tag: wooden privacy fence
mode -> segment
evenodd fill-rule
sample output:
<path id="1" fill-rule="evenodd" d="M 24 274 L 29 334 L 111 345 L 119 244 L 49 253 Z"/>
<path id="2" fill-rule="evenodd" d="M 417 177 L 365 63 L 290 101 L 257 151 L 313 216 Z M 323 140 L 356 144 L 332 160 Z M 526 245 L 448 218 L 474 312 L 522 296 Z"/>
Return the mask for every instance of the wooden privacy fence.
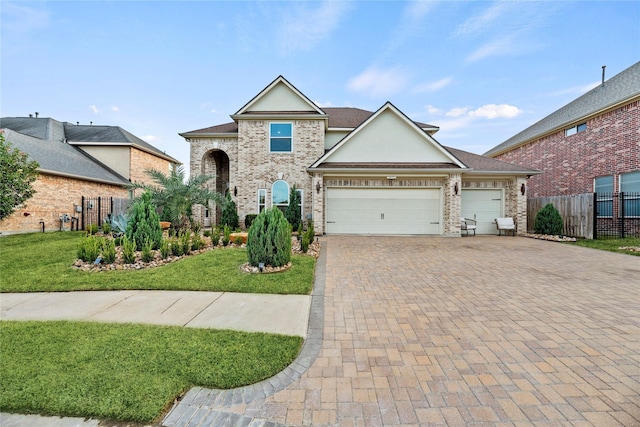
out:
<path id="1" fill-rule="evenodd" d="M 591 239 L 593 238 L 594 214 L 594 193 L 583 194 L 564 196 L 557 196 L 530 198 L 527 201 L 527 230 L 533 233 L 536 214 L 548 203 L 552 203 L 558 210 L 563 219 L 563 235 Z"/>

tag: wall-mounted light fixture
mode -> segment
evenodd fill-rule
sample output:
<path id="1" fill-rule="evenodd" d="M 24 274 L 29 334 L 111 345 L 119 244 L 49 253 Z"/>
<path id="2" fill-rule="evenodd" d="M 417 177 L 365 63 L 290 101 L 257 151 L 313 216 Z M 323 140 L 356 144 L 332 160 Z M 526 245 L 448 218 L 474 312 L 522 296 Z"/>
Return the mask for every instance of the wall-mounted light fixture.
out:
<path id="1" fill-rule="evenodd" d="M 524 183 L 521 186 L 520 190 L 522 195 L 525 195 L 526 189 L 526 187 Z"/>
<path id="2" fill-rule="evenodd" d="M 455 195 L 458 195 L 459 190 L 458 183 L 457 181 L 454 186 L 454 191 Z"/>
<path id="3" fill-rule="evenodd" d="M 319 195 L 321 189 L 321 185 L 319 181 L 316 184 L 316 191 Z"/>
<path id="4" fill-rule="evenodd" d="M 238 186 L 234 186 L 234 197 L 237 197 L 238 192 L 237 187 Z"/>
<path id="5" fill-rule="evenodd" d="M 396 178 L 396 176 L 387 176 L 386 178 L 389 180 L 395 180 Z"/>

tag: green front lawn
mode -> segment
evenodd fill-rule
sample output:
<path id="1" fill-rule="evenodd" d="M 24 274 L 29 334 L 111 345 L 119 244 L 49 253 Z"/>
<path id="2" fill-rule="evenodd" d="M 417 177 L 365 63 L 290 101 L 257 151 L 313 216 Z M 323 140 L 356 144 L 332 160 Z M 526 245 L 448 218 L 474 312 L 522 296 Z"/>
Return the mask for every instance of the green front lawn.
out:
<path id="1" fill-rule="evenodd" d="M 122 325 L 76 322 L 24 322 L 0 321 L 2 356 L 0 367 L 0 408 L 5 412 L 86 417 L 147 423 L 157 419 L 179 394 L 193 386 L 202 386 L 212 388 L 231 388 L 258 382 L 278 373 L 294 360 L 301 348 L 303 338 L 257 333 L 248 333 L 189 328 L 136 325 Z"/>
<path id="2" fill-rule="evenodd" d="M 292 256 L 293 267 L 287 271 L 275 274 L 250 274 L 242 272 L 238 267 L 247 262 L 246 250 L 238 248 L 219 248 L 185 258 L 176 262 L 159 267 L 135 271 L 84 272 L 71 268 L 77 256 L 77 248 L 85 233 L 69 232 L 52 233 L 37 233 L 0 237 L 0 292 L 68 291 L 81 290 L 110 290 L 145 289 L 245 292 L 250 293 L 297 294 L 309 294 L 313 286 L 315 263 L 314 257 L 297 255 Z"/>
<path id="3" fill-rule="evenodd" d="M 614 252 L 623 253 L 631 255 L 640 256 L 640 251 L 635 251 L 619 249 L 623 247 L 640 247 L 640 238 L 626 238 L 624 239 L 596 239 L 598 240 L 587 239 L 579 240 L 570 244 L 585 247 Z"/>

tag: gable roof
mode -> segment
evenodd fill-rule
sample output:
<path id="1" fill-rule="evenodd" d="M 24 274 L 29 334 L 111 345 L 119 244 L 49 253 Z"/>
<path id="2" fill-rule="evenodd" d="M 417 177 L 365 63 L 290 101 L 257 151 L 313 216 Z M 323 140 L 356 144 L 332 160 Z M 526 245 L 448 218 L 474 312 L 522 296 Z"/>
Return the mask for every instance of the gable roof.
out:
<path id="1" fill-rule="evenodd" d="M 464 164 L 443 147 L 417 124 L 411 120 L 391 103 L 387 102 L 377 111 L 371 115 L 354 130 L 328 151 L 309 168 L 311 169 L 331 165 L 335 167 L 344 167 L 349 164 L 351 168 L 356 164 L 360 167 L 368 167 L 374 165 L 389 167 L 393 165 L 397 167 L 416 163 L 406 161 L 406 156 L 400 156 L 402 160 L 389 162 L 388 158 L 373 162 L 369 161 L 347 162 L 345 163 L 343 159 L 337 162 L 332 162 L 332 157 L 340 157 L 339 153 L 349 144 L 355 143 L 358 139 L 359 135 L 365 131 L 369 126 L 374 126 L 377 121 L 383 120 L 382 117 L 389 113 L 391 118 L 397 123 L 401 123 L 407 128 L 414 131 L 415 138 L 430 147 L 431 155 L 435 160 L 424 163 L 420 163 L 425 167 L 442 168 L 442 167 L 467 168 Z"/>
<path id="2" fill-rule="evenodd" d="M 573 101 L 517 134 L 498 145 L 484 154 L 488 156 L 495 156 L 523 144 L 582 121 L 595 114 L 626 103 L 635 98 L 640 97 L 640 61 L 633 65 Z"/>
<path id="3" fill-rule="evenodd" d="M 2 119 L 0 121 L 0 127 L 4 131 L 6 141 L 10 143 L 16 148 L 28 154 L 29 158 L 38 162 L 40 171 L 49 174 L 69 177 L 91 181 L 123 186 L 130 184 L 128 180 L 92 157 L 82 150 L 64 142 L 64 124 L 49 118 L 29 118 L 25 120 L 34 120 L 33 126 L 12 126 L 17 121 Z"/>
<path id="4" fill-rule="evenodd" d="M 298 107 L 293 109 L 276 110 L 283 112 L 305 112 L 323 115 L 326 113 L 296 88 L 281 75 L 280 75 L 264 89 L 240 109 L 235 115 L 240 115 L 254 112 L 253 108 L 263 100 L 268 97 L 279 87 L 284 87 L 296 96 L 300 102 L 296 102 L 296 106 L 302 106 L 303 108 Z M 258 110 L 258 112 L 274 112 L 272 111 L 268 111 Z"/>

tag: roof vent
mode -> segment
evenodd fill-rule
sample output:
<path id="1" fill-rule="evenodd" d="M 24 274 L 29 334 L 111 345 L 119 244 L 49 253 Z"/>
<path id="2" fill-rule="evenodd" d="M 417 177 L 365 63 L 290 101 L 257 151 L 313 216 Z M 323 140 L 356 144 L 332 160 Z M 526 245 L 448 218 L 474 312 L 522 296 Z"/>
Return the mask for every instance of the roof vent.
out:
<path id="1" fill-rule="evenodd" d="M 39 112 L 35 112 L 35 118 L 38 118 L 39 114 Z"/>
<path id="2" fill-rule="evenodd" d="M 606 65 L 603 65 L 602 68 L 602 82 L 601 86 L 604 87 L 605 79 L 605 73 Z"/>
<path id="3" fill-rule="evenodd" d="M 33 114 L 30 113 L 29 116 L 29 118 L 33 118 Z"/>

